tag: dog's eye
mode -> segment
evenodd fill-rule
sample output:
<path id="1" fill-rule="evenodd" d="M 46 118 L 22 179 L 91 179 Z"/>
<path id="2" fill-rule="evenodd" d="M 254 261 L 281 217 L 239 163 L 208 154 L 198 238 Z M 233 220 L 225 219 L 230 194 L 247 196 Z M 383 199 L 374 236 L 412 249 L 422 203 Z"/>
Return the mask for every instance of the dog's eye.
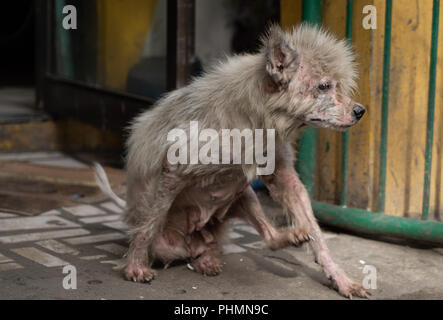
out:
<path id="1" fill-rule="evenodd" d="M 324 91 L 329 90 L 331 86 L 329 83 L 323 83 L 319 85 L 318 88 L 319 90 Z"/>

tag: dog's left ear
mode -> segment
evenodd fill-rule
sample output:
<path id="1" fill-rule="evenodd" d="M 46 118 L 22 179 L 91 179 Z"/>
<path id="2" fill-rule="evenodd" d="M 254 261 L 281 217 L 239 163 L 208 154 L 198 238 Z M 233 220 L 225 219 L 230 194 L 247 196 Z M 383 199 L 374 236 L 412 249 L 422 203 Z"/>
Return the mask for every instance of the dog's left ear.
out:
<path id="1" fill-rule="evenodd" d="M 285 35 L 279 25 L 272 25 L 269 29 L 266 37 L 264 43 L 266 50 L 266 71 L 272 79 L 277 90 L 286 89 L 292 77 L 298 69 L 299 61 L 297 51 L 293 50 L 285 37 Z"/>

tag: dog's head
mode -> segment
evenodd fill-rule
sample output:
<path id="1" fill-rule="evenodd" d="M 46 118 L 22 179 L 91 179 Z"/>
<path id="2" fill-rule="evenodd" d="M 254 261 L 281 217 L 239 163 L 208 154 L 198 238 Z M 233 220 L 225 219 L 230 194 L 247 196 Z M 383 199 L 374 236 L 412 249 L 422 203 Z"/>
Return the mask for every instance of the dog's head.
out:
<path id="1" fill-rule="evenodd" d="M 277 25 L 272 25 L 263 40 L 263 48 L 266 58 L 266 90 L 271 96 L 272 103 L 270 107 L 273 114 L 287 119 L 292 119 L 312 126 L 330 128 L 336 130 L 345 130 L 358 122 L 365 112 L 365 108 L 351 98 L 356 85 L 355 80 L 357 76 L 355 58 L 351 48 L 346 40 L 340 40 L 325 30 L 304 24 L 286 33 Z"/>

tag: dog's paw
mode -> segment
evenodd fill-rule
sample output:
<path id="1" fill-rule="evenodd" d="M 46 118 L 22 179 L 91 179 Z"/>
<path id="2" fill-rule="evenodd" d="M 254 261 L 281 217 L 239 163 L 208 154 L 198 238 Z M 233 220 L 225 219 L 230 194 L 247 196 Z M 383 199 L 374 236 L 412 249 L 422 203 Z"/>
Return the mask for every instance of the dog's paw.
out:
<path id="1" fill-rule="evenodd" d="M 141 282 L 141 283 L 145 282 L 149 283 L 156 275 L 156 271 L 142 264 L 132 263 L 134 262 L 128 262 L 128 263 L 125 269 L 125 276 L 127 280 L 137 282 Z"/>
<path id="2" fill-rule="evenodd" d="M 292 245 L 295 246 L 299 246 L 306 242 L 310 241 L 315 239 L 307 232 L 307 229 L 295 228 L 291 228 L 284 231 L 282 231 L 275 235 L 271 238 L 266 238 L 265 241 L 268 248 L 272 250 L 276 250 L 284 248 Z"/>
<path id="3" fill-rule="evenodd" d="M 290 241 L 291 241 L 293 245 L 298 246 L 302 245 L 303 243 L 308 242 L 312 240 L 315 240 L 309 233 L 307 229 L 303 228 L 294 228 L 290 234 Z"/>
<path id="4" fill-rule="evenodd" d="M 222 261 L 218 258 L 211 254 L 204 254 L 192 262 L 192 266 L 194 270 L 195 271 L 204 274 L 202 275 L 213 276 L 218 275 L 222 270 L 223 265 Z"/>
<path id="5" fill-rule="evenodd" d="M 371 293 L 365 290 L 362 285 L 356 282 L 349 278 L 345 275 L 339 275 L 333 279 L 333 285 L 341 295 L 347 298 L 351 299 L 355 296 L 363 298 L 370 298 L 368 297 L 372 294 Z"/>

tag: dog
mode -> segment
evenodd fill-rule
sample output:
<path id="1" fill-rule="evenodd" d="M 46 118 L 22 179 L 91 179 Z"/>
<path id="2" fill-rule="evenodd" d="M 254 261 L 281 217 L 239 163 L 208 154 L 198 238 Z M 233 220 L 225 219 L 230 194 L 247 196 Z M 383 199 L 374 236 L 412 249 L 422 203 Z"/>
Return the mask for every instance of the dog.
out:
<path id="1" fill-rule="evenodd" d="M 126 156 L 127 186 L 126 202 L 111 191 L 104 169 L 96 164 L 96 180 L 103 192 L 125 209 L 125 221 L 130 227 L 130 244 L 124 273 L 127 279 L 139 282 L 150 282 L 156 274 L 152 267 L 153 261 L 159 260 L 166 264 L 176 260 L 190 260 L 194 270 L 206 275 L 216 275 L 222 271 L 220 248 L 226 223 L 231 218 L 240 218 L 248 222 L 262 235 L 267 246 L 273 250 L 308 242 L 312 248 L 317 262 L 336 290 L 345 297 L 368 297 L 369 293 L 358 283 L 350 279 L 333 261 L 313 212 L 308 194 L 294 169 L 295 158 L 292 144 L 305 125 L 343 131 L 358 123 L 366 109 L 351 98 L 356 88 L 356 62 L 352 49 L 346 40 L 340 40 L 323 28 L 303 24 L 286 32 L 277 25 L 271 25 L 262 38 L 262 46 L 258 53 L 229 57 L 186 86 L 168 93 L 151 108 L 136 117 L 130 127 Z M 202 129 L 210 129 L 213 134 L 228 129 L 272 130 L 276 135 L 269 135 L 263 145 L 264 154 L 271 153 L 275 163 L 272 173 L 258 175 L 260 165 L 256 162 L 235 162 L 235 156 L 228 156 L 226 163 L 220 163 L 217 156 L 212 163 L 193 162 L 188 155 L 183 158 L 189 162 L 170 161 L 169 156 L 176 156 L 176 151 L 202 148 L 203 140 L 192 147 L 193 134 L 188 125 L 194 121 Z M 263 181 L 273 198 L 281 204 L 290 221 L 288 228 L 276 228 L 267 218 L 251 185 L 257 177 Z M 172 141 L 169 135 L 175 130 L 185 134 Z M 275 152 L 268 147 L 274 140 Z M 243 145 L 240 152 L 249 151 Z M 227 150 L 234 151 L 231 145 Z M 232 142 L 232 135 L 227 141 Z"/>

